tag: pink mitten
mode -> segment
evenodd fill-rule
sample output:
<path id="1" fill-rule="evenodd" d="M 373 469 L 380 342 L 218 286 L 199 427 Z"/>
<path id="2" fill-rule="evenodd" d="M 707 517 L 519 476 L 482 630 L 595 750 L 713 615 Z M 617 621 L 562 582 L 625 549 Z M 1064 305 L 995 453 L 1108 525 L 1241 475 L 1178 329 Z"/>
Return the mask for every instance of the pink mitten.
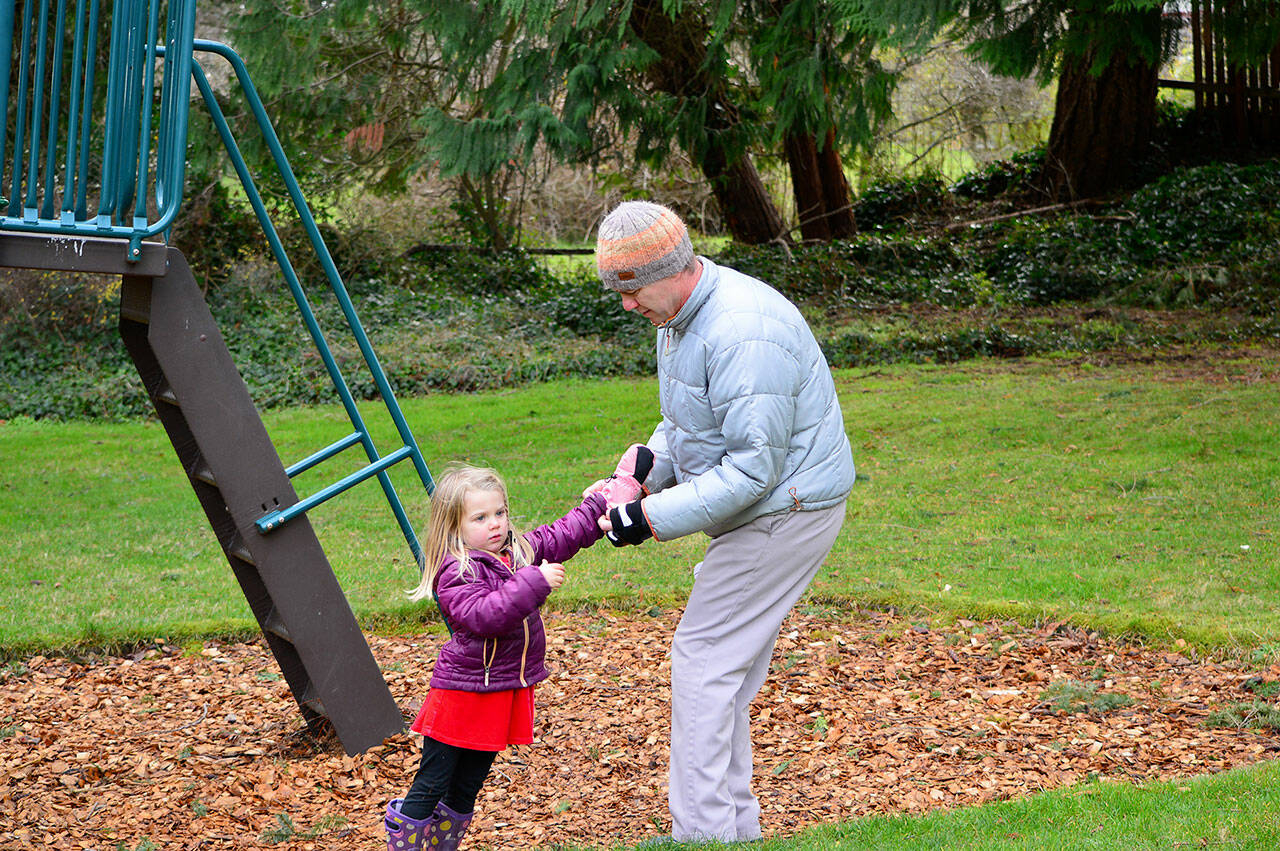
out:
<path id="1" fill-rule="evenodd" d="M 654 457 L 652 452 L 646 445 L 634 444 L 626 450 L 619 461 L 613 475 L 609 478 L 600 492 L 604 495 L 609 507 L 631 502 L 641 497 L 644 493 L 643 482 L 653 467 Z"/>

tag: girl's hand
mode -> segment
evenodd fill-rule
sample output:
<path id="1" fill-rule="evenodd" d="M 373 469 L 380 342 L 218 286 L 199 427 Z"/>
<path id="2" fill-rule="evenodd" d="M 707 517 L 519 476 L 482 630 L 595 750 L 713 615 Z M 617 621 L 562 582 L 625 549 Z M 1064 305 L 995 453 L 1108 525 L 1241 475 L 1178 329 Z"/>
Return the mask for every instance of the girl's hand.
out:
<path id="1" fill-rule="evenodd" d="M 544 561 L 537 567 L 553 590 L 559 588 L 563 583 L 565 579 L 565 569 L 563 565 L 558 563 L 551 563 Z"/>
<path id="2" fill-rule="evenodd" d="M 582 494 L 582 498 L 585 499 L 592 494 L 603 490 L 608 483 L 610 479 L 602 479 L 597 481 L 584 490 Z"/>

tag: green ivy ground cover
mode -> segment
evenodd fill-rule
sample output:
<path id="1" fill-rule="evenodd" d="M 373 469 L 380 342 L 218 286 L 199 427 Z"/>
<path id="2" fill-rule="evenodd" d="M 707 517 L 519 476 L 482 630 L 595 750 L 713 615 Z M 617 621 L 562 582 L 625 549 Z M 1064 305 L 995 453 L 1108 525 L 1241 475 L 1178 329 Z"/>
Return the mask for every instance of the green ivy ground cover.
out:
<path id="1" fill-rule="evenodd" d="M 1274 308 L 1280 287 L 1280 163 L 1221 164 L 1177 171 L 1106 207 L 1042 216 L 967 220 L 982 213 L 939 185 L 912 183 L 909 209 L 931 211 L 927 224 L 896 218 L 877 193 L 869 193 L 865 232 L 846 242 L 802 248 L 717 246 L 716 259 L 762 277 L 802 304 L 833 366 L 852 367 L 900 363 L 954 363 L 974 358 L 1149 351 L 1199 344 L 1274 343 L 1280 339 L 1280 321 Z M 623 311 L 616 296 L 603 290 L 586 265 L 544 264 L 532 255 L 421 251 L 343 264 L 356 309 L 399 395 L 485 390 L 573 377 L 645 376 L 651 373 L 648 323 Z M 0 418 L 128 418 L 147 414 L 148 403 L 115 331 L 115 292 L 108 284 L 94 301 L 64 275 L 29 280 L 20 306 L 0 298 Z M 263 410 L 333 402 L 336 396 L 273 264 L 249 257 L 228 278 L 210 281 L 209 304 L 256 402 Z M 375 392 L 331 297 L 313 283 L 309 294 L 336 355 L 359 397 L 371 398 Z"/>

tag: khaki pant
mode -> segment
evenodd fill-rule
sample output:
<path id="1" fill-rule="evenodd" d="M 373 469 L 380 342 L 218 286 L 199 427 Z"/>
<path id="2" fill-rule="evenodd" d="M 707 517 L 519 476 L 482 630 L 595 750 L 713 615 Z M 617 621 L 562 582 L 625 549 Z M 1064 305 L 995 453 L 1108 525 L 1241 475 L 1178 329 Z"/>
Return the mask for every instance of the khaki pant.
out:
<path id="1" fill-rule="evenodd" d="M 762 517 L 713 539 L 695 573 L 695 583 L 672 643 L 672 717 L 669 795 L 673 838 L 678 841 L 702 840 L 745 841 L 760 838 L 759 806 L 751 790 L 752 756 L 749 726 L 749 705 L 766 678 L 774 645 L 783 619 L 803 594 L 832 547 L 845 515 L 844 503 L 824 510 L 791 512 Z"/>

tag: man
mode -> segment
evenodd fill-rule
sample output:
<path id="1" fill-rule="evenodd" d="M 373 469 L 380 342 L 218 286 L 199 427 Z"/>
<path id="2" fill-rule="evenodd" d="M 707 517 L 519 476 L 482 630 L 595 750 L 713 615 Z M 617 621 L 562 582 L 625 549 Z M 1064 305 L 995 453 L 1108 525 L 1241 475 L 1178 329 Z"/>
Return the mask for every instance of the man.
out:
<path id="1" fill-rule="evenodd" d="M 752 765 L 748 707 L 764 681 L 781 623 L 810 583 L 838 535 L 855 472 L 830 369 L 802 315 L 787 299 L 763 282 L 694 255 L 685 224 L 661 204 L 623 202 L 605 217 L 599 229 L 596 263 L 603 283 L 620 294 L 624 308 L 641 313 L 657 327 L 657 363 L 662 420 L 647 442 L 653 465 L 643 482 L 647 495 L 615 507 L 599 522 L 617 546 L 667 540 L 702 531 L 711 537 L 673 641 L 669 799 L 674 840 L 749 841 L 760 837 L 759 806 L 750 788 Z"/>

